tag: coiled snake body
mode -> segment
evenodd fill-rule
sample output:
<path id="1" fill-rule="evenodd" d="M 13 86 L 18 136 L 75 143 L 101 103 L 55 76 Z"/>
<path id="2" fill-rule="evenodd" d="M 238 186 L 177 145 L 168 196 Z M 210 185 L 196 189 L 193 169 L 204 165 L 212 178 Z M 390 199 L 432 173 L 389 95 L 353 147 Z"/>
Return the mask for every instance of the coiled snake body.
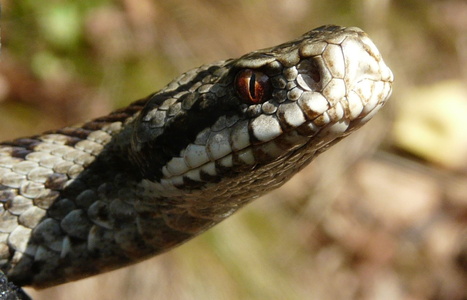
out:
<path id="1" fill-rule="evenodd" d="M 78 126 L 68 127 L 0 144 L 0 266 L 14 284 L 47 287 L 125 266 L 173 248 L 213 226 L 253 199 L 281 185 L 320 153 L 368 121 L 382 106 L 391 93 L 392 74 L 383 61 L 376 47 L 360 29 L 324 26 L 307 33 L 298 39 L 272 48 L 256 51 L 238 58 L 203 66 L 181 75 L 160 91 L 108 115 Z"/>

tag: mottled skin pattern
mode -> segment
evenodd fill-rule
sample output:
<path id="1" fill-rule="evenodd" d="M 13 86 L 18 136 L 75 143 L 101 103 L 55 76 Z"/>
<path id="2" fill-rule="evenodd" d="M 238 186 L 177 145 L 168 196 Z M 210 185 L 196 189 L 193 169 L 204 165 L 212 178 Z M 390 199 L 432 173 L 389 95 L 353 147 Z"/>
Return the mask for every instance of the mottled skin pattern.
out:
<path id="1" fill-rule="evenodd" d="M 213 226 L 253 199 L 281 185 L 323 151 L 368 121 L 385 102 L 391 91 L 392 75 L 375 47 L 360 29 L 325 26 L 314 30 L 295 40 L 275 47 L 250 53 L 242 57 L 200 67 L 182 75 L 160 91 L 111 114 L 86 123 L 0 144 L 0 267 L 14 283 L 42 288 L 82 278 L 137 262 L 175 247 Z M 264 95 L 253 85 L 261 74 L 265 79 Z M 243 70 L 259 71 L 254 78 L 241 76 Z M 246 90 L 236 82 L 246 78 Z M 249 102 L 244 95 L 250 95 L 258 103 Z"/>

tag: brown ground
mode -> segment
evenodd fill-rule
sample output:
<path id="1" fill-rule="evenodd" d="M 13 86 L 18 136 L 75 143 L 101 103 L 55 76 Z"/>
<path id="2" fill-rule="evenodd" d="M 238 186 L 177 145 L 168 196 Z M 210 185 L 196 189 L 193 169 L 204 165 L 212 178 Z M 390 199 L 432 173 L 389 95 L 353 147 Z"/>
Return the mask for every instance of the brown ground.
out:
<path id="1" fill-rule="evenodd" d="M 31 134 L 98 116 L 157 90 L 176 75 L 200 64 L 237 56 L 254 49 L 270 46 L 292 38 L 322 24 L 333 23 L 346 26 L 359 26 L 368 32 L 380 49 L 396 77 L 392 99 L 380 114 L 364 128 L 321 157 L 282 188 L 254 202 L 242 211 L 200 237 L 173 251 L 131 267 L 84 280 L 41 291 L 27 290 L 34 299 L 378 299 L 420 300 L 425 299 L 467 300 L 467 128 L 466 53 L 467 3 L 461 0 L 327 1 L 296 0 L 164 1 L 138 0 L 25 1 L 5 0 L 3 4 L 2 33 L 2 56 L 0 64 L 0 140 Z"/>

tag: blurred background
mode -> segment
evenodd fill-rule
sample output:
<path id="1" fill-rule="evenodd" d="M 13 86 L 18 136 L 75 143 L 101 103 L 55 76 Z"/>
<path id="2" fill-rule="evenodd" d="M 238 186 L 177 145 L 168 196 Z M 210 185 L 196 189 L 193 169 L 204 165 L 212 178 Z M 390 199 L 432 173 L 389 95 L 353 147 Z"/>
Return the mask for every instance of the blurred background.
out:
<path id="1" fill-rule="evenodd" d="M 1 25 L 2 47 L 0 62 L 0 141 L 33 134 L 97 117 L 156 91 L 177 75 L 197 66 L 287 41 L 323 24 L 361 27 L 371 36 L 396 76 L 391 101 L 369 124 L 324 154 L 280 189 L 256 201 L 205 234 L 170 252 L 131 267 L 41 291 L 27 290 L 34 299 L 329 299 L 436 299 L 467 300 L 467 15 L 467 2 L 460 0 L 360 0 L 349 1 L 281 0 L 276 1 L 256 0 L 171 0 L 92 0 L 70 1 L 3 0 Z"/>

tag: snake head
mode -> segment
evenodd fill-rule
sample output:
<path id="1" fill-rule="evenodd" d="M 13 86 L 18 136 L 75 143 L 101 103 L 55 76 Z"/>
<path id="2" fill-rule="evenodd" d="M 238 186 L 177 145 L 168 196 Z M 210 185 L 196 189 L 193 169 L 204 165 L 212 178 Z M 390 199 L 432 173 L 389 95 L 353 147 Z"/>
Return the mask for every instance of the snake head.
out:
<path id="1" fill-rule="evenodd" d="M 201 192 L 210 195 L 206 201 L 222 201 L 242 195 L 243 199 L 248 199 L 280 185 L 328 147 L 368 121 L 384 104 L 390 95 L 393 76 L 374 44 L 363 31 L 357 28 L 346 28 L 334 26 L 323 26 L 307 33 L 293 41 L 273 47 L 249 53 L 239 58 L 220 62 L 193 70 L 176 79 L 158 94 L 153 95 L 137 120 L 132 138 L 132 147 L 135 159 L 152 183 L 155 193 L 172 195 L 182 191 L 184 196 Z M 229 188 L 222 196 L 212 192 L 222 186 Z"/>

